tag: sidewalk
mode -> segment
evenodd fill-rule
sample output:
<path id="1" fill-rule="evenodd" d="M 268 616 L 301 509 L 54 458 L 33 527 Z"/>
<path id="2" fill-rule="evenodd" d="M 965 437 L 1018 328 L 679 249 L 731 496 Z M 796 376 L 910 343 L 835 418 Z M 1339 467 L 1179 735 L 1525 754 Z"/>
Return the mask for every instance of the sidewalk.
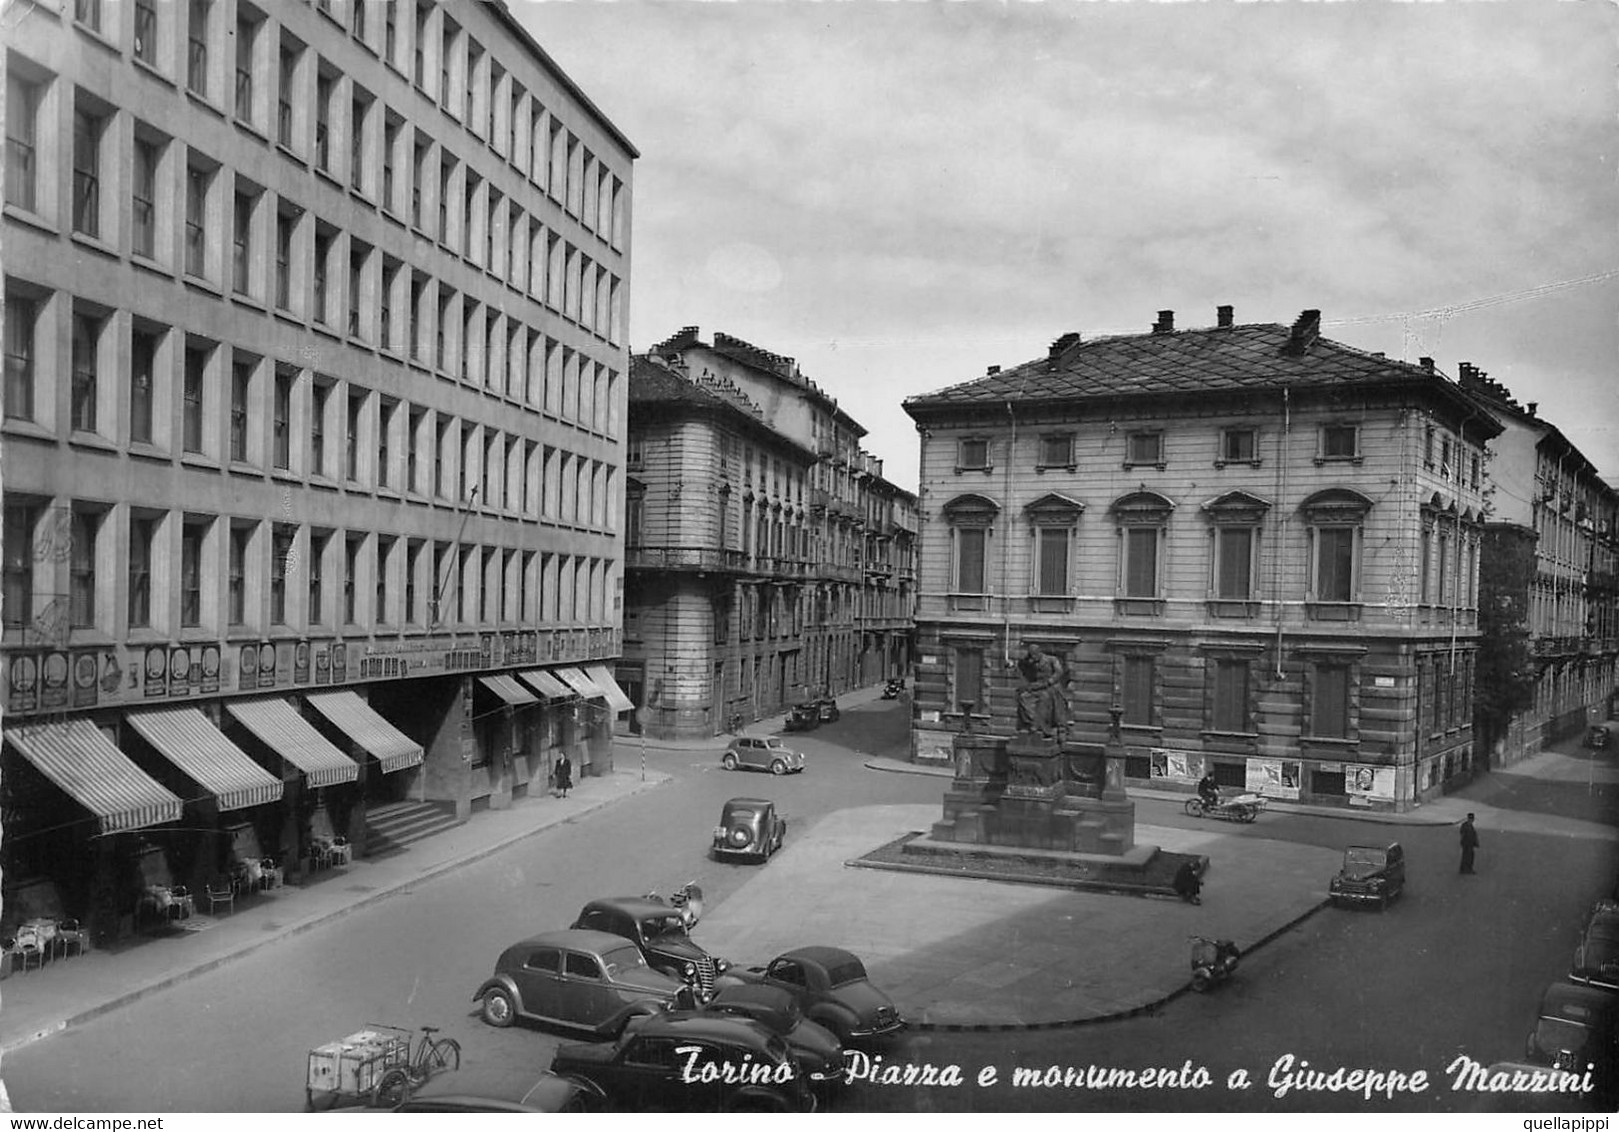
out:
<path id="1" fill-rule="evenodd" d="M 464 824 L 412 844 L 389 857 L 358 859 L 346 867 L 318 873 L 307 882 L 238 898 L 234 912 L 216 917 L 199 913 L 180 923 L 184 930 L 50 962 L 42 969 L 13 972 L 0 983 L 0 1055 L 250 954 L 267 945 L 337 919 L 416 884 L 475 862 L 526 838 L 666 782 L 669 775 L 622 768 L 611 777 L 584 777 L 566 799 L 539 794 L 519 799 L 506 809 L 481 811 Z"/>

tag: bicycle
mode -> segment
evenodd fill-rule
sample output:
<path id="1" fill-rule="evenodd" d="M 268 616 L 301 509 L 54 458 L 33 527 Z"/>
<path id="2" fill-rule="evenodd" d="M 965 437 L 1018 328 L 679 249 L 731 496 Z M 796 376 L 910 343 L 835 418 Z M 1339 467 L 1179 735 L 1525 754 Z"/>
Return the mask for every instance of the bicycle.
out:
<path id="1" fill-rule="evenodd" d="M 459 1070 L 461 1052 L 459 1044 L 454 1038 L 436 1039 L 432 1036 L 439 1028 L 424 1025 L 420 1027 L 422 1033 L 414 1052 L 407 1060 L 388 1069 L 379 1079 L 373 1091 L 372 1101 L 373 1107 L 392 1108 L 404 1102 L 412 1092 L 440 1070 Z"/>
<path id="2" fill-rule="evenodd" d="M 743 731 L 745 724 L 743 713 L 739 712 L 734 712 L 727 718 L 726 732 L 735 735 L 739 734 Z"/>

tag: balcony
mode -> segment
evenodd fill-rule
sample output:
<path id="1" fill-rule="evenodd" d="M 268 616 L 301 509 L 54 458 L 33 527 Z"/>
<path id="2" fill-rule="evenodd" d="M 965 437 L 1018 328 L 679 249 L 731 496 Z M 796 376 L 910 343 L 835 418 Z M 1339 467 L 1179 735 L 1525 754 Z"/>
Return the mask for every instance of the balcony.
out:
<path id="1" fill-rule="evenodd" d="M 753 561 L 743 551 L 713 548 L 628 546 L 625 552 L 625 561 L 627 569 L 645 569 L 746 574 L 761 574 L 770 572 L 763 565 L 771 560 Z"/>

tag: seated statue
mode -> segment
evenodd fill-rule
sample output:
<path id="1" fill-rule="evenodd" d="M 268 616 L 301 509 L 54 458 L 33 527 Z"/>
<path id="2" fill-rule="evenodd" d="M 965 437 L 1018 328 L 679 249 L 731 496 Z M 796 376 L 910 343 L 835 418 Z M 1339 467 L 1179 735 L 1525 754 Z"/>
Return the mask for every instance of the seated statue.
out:
<path id="1" fill-rule="evenodd" d="M 1018 668 L 1024 682 L 1017 692 L 1018 730 L 1037 733 L 1046 738 L 1061 737 L 1068 720 L 1068 706 L 1065 693 L 1063 667 L 1057 658 L 1044 654 L 1039 644 L 1028 641 L 1025 654 L 1018 662 Z"/>

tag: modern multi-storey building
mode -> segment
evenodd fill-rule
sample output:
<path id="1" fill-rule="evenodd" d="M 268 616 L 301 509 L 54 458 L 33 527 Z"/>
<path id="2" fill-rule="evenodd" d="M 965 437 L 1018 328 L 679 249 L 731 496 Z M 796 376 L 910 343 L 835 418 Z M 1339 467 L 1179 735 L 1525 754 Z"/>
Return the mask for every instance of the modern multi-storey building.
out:
<path id="1" fill-rule="evenodd" d="M 1501 685 L 1493 703 L 1480 703 L 1481 743 L 1487 744 L 1493 762 L 1512 763 L 1613 714 L 1619 662 L 1619 494 L 1600 478 L 1594 466 L 1557 427 L 1539 416 L 1535 402 L 1521 406 L 1504 386 L 1465 361 L 1459 365 L 1460 386 L 1480 398 L 1505 428 L 1491 444 L 1491 487 L 1481 574 L 1481 608 L 1497 614 L 1481 644 Z"/>
<path id="2" fill-rule="evenodd" d="M 464 816 L 477 804 L 501 805 L 543 776 L 558 750 L 583 768 L 610 760 L 610 719 L 627 704 L 607 668 L 618 654 L 632 145 L 498 2 L 45 0 L 6 11 L 4 500 L 5 876 L 8 890 L 35 880 L 104 933 L 126 926 L 137 901 L 131 862 L 157 855 L 192 884 L 258 851 L 295 863 L 343 835 L 360 846 L 367 812 L 408 799 Z"/>
<path id="3" fill-rule="evenodd" d="M 913 756 L 920 760 L 948 759 L 955 735 L 969 729 L 1009 734 L 1016 725 L 1017 661 L 1030 641 L 1061 659 L 1067 681 L 1068 741 L 1099 745 L 1120 708 L 1129 778 L 1191 785 L 1208 769 L 1226 786 L 1331 804 L 1404 809 L 1471 773 L 1471 693 L 1485 445 L 1502 427 L 1426 359 L 1414 366 L 1322 339 L 1319 311 L 1307 311 L 1292 325 L 1238 325 L 1224 306 L 1214 327 L 1177 331 L 1167 310 L 1147 334 L 1095 339 L 1065 334 L 1040 359 L 905 401 L 921 435 L 922 552 Z"/>
<path id="4" fill-rule="evenodd" d="M 690 326 L 636 361 L 630 398 L 630 486 L 624 659 L 617 677 L 644 712 L 650 734 L 712 735 L 737 720 L 752 720 L 813 696 L 837 693 L 907 671 L 914 582 L 915 497 L 882 478 L 881 463 L 858 447 L 865 430 L 798 370 L 795 362 L 720 333 L 707 345 Z"/>

